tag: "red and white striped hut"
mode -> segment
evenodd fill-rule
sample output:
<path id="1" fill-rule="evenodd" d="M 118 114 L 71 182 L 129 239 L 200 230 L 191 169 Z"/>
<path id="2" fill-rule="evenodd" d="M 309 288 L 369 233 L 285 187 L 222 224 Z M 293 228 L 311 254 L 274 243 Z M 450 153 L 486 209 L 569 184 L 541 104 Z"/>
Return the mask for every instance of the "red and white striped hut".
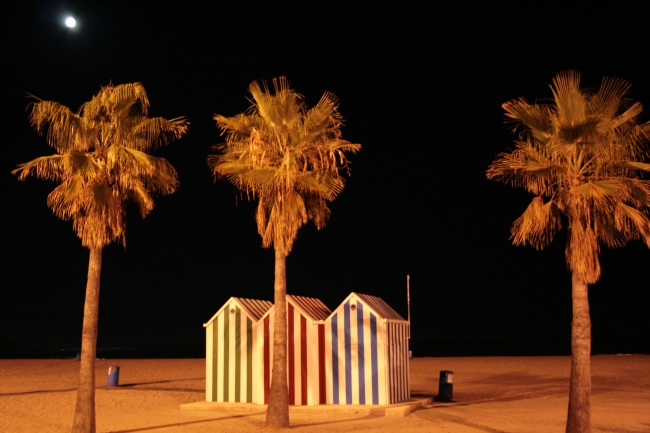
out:
<path id="1" fill-rule="evenodd" d="M 269 301 L 231 297 L 204 326 L 206 330 L 206 401 L 217 402 L 252 402 L 256 401 L 254 394 L 254 382 L 255 372 L 259 369 L 260 361 L 254 357 L 255 337 L 253 330 L 255 324 L 271 309 L 273 304 Z"/>
<path id="2" fill-rule="evenodd" d="M 331 311 L 319 299 L 292 295 L 287 295 L 287 320 L 288 334 L 287 345 L 289 401 L 289 405 L 312 405 L 325 404 L 326 398 L 325 392 L 326 388 L 327 373 L 325 369 L 325 322 Z M 259 404 L 268 404 L 268 394 L 270 386 L 273 354 L 273 322 L 275 309 L 271 308 L 266 313 L 254 326 L 254 359 L 261 359 L 261 368 L 255 370 L 253 382 L 255 402 Z"/>
<path id="3" fill-rule="evenodd" d="M 408 335 L 408 323 L 384 301 L 377 297 L 352 292 L 343 302 L 327 319 L 325 325 L 325 367 L 328 374 L 326 397 L 326 404 L 393 404 L 410 398 L 409 380 Z"/>

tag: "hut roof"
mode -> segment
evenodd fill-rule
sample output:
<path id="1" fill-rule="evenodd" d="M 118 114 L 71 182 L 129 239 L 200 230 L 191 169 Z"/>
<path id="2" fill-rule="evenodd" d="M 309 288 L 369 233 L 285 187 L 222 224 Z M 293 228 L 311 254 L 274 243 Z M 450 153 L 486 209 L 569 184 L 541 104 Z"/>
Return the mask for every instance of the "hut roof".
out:
<path id="1" fill-rule="evenodd" d="M 319 299 L 293 295 L 287 295 L 287 299 L 293 303 L 295 307 L 298 307 L 302 314 L 314 321 L 323 321 L 327 319 L 331 313 L 331 310 L 321 301 Z"/>
<path id="2" fill-rule="evenodd" d="M 259 300 L 235 297 L 231 297 L 213 316 L 208 322 L 202 326 L 206 327 L 227 307 L 228 307 L 233 300 L 238 303 L 238 304 L 250 319 L 255 322 L 259 321 L 269 309 L 273 306 L 272 302 L 264 300 Z"/>
<path id="3" fill-rule="evenodd" d="M 373 309 L 377 314 L 385 319 L 404 321 L 407 321 L 403 318 L 382 299 L 378 297 L 364 294 L 357 293 L 353 292 L 348 298 L 354 295 L 363 301 L 367 305 Z"/>

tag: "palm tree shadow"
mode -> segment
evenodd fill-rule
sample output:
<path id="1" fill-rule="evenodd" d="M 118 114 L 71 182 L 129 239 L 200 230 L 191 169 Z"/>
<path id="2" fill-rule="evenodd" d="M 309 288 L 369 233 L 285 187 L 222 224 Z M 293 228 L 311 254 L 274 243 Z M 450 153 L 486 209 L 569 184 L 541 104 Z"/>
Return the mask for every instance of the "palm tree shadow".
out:
<path id="1" fill-rule="evenodd" d="M 317 423 L 309 423 L 291 424 L 289 428 L 308 427 L 323 425 L 328 425 L 332 424 L 339 423 L 354 421 L 362 421 L 385 417 L 383 414 L 371 414 L 357 418 L 349 418 L 337 420 L 319 422 Z"/>
<path id="2" fill-rule="evenodd" d="M 213 418 L 201 420 L 192 421 L 169 424 L 153 426 L 144 427 L 132 429 L 124 430 L 115 430 L 107 433 L 130 433 L 139 432 L 150 431 L 167 428 L 196 424 L 207 423 L 211 422 L 224 420 L 229 419 L 234 419 L 247 417 L 264 414 L 267 412 L 265 411 L 260 412 L 243 414 L 239 415 L 235 415 L 224 417 Z"/>
<path id="3" fill-rule="evenodd" d="M 199 378 L 194 378 L 172 379 L 168 380 L 148 381 L 134 382 L 121 384 L 117 387 L 113 387 L 112 389 L 116 389 L 130 387 L 137 387 L 143 385 L 147 385 L 167 383 L 177 382 L 184 381 L 201 380 L 205 380 L 205 377 L 197 377 Z M 107 388 L 109 387 L 104 387 Z"/>

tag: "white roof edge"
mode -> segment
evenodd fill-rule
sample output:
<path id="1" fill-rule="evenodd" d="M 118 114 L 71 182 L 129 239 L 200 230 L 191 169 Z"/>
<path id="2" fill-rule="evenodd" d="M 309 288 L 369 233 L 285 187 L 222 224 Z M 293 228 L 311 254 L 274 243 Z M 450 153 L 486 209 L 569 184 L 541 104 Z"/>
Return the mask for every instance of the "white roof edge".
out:
<path id="1" fill-rule="evenodd" d="M 231 300 L 235 298 L 234 297 L 230 297 L 217 311 L 207 322 L 203 324 L 203 327 L 206 327 L 210 325 L 216 318 L 226 306 L 230 304 Z"/>
<path id="2" fill-rule="evenodd" d="M 313 319 L 310 314 L 307 313 L 297 302 L 293 301 L 291 301 L 291 302 L 294 307 L 294 308 L 298 309 L 300 313 L 314 323 L 324 323 L 326 319 L 320 320 Z M 322 303 L 322 302 L 319 298 L 315 298 L 296 295 L 287 295 L 287 300 L 289 303 L 290 297 L 300 297 L 312 299 L 316 299 Z M 324 303 L 322 304 L 326 306 L 325 307 L 329 309 Z M 332 312 L 330 310 L 330 316 Z"/>
<path id="3" fill-rule="evenodd" d="M 247 316 L 252 319 L 255 317 L 250 311 L 238 297 L 230 297 L 214 315 L 205 323 L 203 325 L 204 328 L 208 327 L 224 309 L 229 306 L 232 301 L 235 301 L 240 308 L 244 311 Z M 262 318 L 268 313 L 269 309 L 262 317 Z M 258 321 L 253 320 L 254 324 Z"/>
<path id="4" fill-rule="evenodd" d="M 361 301 L 377 316 L 384 322 L 400 323 L 404 323 L 408 324 L 409 322 L 406 320 L 400 320 L 387 318 L 382 314 L 381 314 L 375 309 L 361 298 L 357 292 L 351 292 L 332 312 L 328 318 L 331 318 L 338 309 L 354 296 L 356 297 L 356 299 Z M 366 295 L 381 299 L 385 303 L 382 298 L 377 297 L 372 295 Z M 390 305 L 386 304 L 391 309 Z"/>

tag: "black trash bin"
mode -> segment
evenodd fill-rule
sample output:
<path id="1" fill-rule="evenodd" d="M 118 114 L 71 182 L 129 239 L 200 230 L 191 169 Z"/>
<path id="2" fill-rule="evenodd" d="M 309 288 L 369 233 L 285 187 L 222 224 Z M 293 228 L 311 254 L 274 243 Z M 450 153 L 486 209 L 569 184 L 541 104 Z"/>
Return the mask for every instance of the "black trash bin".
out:
<path id="1" fill-rule="evenodd" d="M 118 386 L 119 384 L 119 373 L 120 367 L 118 366 L 109 366 L 107 386 Z"/>
<path id="2" fill-rule="evenodd" d="M 440 375 L 438 396 L 434 399 L 437 401 L 447 402 L 451 402 L 453 397 L 453 371 L 444 370 L 440 371 Z"/>

